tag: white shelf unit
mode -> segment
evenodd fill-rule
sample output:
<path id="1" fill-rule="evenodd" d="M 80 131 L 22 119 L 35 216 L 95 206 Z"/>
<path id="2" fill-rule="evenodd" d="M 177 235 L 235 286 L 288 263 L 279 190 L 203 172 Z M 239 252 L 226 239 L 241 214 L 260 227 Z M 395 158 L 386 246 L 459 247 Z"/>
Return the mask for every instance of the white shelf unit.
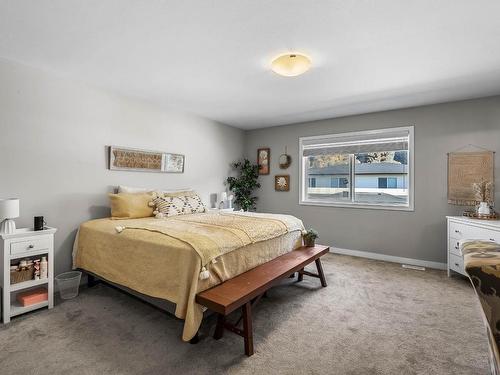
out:
<path id="1" fill-rule="evenodd" d="M 11 303 L 10 310 L 10 315 L 11 317 L 23 314 L 40 308 L 46 307 L 50 304 L 49 303 L 48 301 L 44 301 L 31 305 L 25 307 L 20 305 L 17 301 L 15 301 Z"/>
<path id="2" fill-rule="evenodd" d="M 47 279 L 31 280 L 14 284 L 11 284 L 10 289 L 11 292 L 22 290 L 30 288 L 37 286 L 48 284 L 48 277 Z"/>
<path id="3" fill-rule="evenodd" d="M 35 231 L 25 228 L 16 230 L 14 234 L 0 234 L 0 270 L 1 274 L 0 281 L 0 287 L 2 290 L 2 321 L 5 324 L 10 322 L 11 317 L 15 316 L 44 307 L 53 308 L 54 282 L 54 235 L 58 229 L 52 228 L 46 228 L 40 231 Z M 14 284 L 10 284 L 10 265 L 13 260 L 19 260 L 25 258 L 31 258 L 38 256 L 47 256 L 48 268 L 48 278 L 37 280 L 31 280 Z M 43 285 L 46 285 L 48 293 L 48 300 L 28 306 L 21 306 L 16 299 L 17 293 Z"/>

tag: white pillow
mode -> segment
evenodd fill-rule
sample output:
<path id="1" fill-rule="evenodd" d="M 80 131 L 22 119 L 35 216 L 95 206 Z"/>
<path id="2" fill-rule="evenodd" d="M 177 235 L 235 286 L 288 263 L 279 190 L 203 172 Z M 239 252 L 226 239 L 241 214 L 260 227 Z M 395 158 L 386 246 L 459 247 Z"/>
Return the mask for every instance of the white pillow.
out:
<path id="1" fill-rule="evenodd" d="M 175 189 L 165 190 L 161 190 L 162 193 L 167 194 L 171 193 L 186 192 L 193 192 L 194 190 L 190 188 L 182 188 L 180 189 Z"/>
<path id="2" fill-rule="evenodd" d="M 121 185 L 118 188 L 118 193 L 127 193 L 131 194 L 142 193 L 151 193 L 155 191 L 159 191 L 165 194 L 172 193 L 174 193 L 186 191 L 193 191 L 193 189 L 188 188 L 180 189 L 162 190 L 158 189 L 146 188 L 133 187 Z"/>
<path id="3" fill-rule="evenodd" d="M 132 187 L 120 185 L 118 188 L 118 193 L 126 193 L 130 194 L 143 193 L 147 193 L 155 191 L 153 190 L 155 189 L 144 188 Z"/>

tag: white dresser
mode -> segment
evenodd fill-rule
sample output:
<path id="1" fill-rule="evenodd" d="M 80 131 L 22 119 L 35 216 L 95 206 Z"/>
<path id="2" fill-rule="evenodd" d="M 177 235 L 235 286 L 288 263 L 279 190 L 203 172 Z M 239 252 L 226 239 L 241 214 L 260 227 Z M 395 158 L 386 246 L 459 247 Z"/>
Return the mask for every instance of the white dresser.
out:
<path id="1" fill-rule="evenodd" d="M 463 257 L 460 252 L 458 242 L 462 239 L 478 239 L 491 240 L 500 243 L 500 220 L 491 221 L 489 220 L 481 220 L 463 217 L 461 216 L 447 216 L 448 250 L 448 260 L 447 265 L 449 277 L 454 272 L 467 276 L 464 269 L 464 264 Z"/>

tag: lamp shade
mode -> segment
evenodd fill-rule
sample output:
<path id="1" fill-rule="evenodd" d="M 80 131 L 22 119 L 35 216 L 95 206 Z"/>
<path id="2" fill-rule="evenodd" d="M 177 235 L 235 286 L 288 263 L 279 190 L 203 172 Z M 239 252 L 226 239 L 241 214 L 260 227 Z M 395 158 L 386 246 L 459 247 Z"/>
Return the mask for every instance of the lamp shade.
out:
<path id="1" fill-rule="evenodd" d="M 279 56 L 271 62 L 271 67 L 274 72 L 282 76 L 291 77 L 297 76 L 302 74 L 306 72 L 311 66 L 311 59 L 303 54 L 295 53 L 288 53 Z"/>
<path id="2" fill-rule="evenodd" d="M 11 219 L 19 217 L 19 199 L 15 198 L 10 198 L 8 199 L 0 199 L 0 219 Z"/>

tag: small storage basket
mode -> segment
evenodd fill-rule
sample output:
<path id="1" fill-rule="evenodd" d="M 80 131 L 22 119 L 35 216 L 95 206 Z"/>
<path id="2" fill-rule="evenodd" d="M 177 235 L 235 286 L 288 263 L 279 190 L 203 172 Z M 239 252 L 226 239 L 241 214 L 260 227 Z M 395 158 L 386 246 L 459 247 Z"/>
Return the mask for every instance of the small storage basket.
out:
<path id="1" fill-rule="evenodd" d="M 10 283 L 12 284 L 16 284 L 22 282 L 28 281 L 33 279 L 34 275 L 34 267 L 32 266 L 24 270 L 20 270 L 12 271 L 10 273 Z"/>

